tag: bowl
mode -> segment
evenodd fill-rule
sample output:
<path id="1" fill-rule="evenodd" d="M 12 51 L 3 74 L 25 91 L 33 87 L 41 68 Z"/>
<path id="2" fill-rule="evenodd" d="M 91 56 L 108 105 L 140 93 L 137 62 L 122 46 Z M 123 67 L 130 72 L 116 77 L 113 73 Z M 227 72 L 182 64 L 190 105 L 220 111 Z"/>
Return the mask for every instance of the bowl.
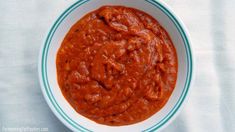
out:
<path id="1" fill-rule="evenodd" d="M 113 0 L 79 0 L 62 13 L 52 26 L 45 40 L 45 42 L 42 46 L 39 58 L 38 69 L 39 76 L 42 92 L 48 104 L 53 112 L 58 118 L 63 123 L 69 128 L 74 131 L 98 131 L 102 132 L 107 131 L 117 132 L 142 131 L 154 131 L 162 129 L 174 119 L 184 103 L 189 90 L 190 85 L 192 81 L 193 69 L 193 60 L 189 35 L 184 25 L 181 21 L 166 4 L 160 1 L 150 0 L 129 0 L 119 0 L 121 1 Z M 73 109 L 64 97 L 57 82 L 56 61 L 56 54 L 65 36 L 73 24 L 74 24 L 82 17 L 86 14 L 105 5 L 118 5 L 136 8 L 149 14 L 159 21 L 159 23 L 163 26 L 170 36 L 176 49 L 178 58 L 178 76 L 175 89 L 168 101 L 162 109 L 149 118 L 141 122 L 135 124 L 123 126 L 110 126 L 98 124 L 79 114 Z"/>

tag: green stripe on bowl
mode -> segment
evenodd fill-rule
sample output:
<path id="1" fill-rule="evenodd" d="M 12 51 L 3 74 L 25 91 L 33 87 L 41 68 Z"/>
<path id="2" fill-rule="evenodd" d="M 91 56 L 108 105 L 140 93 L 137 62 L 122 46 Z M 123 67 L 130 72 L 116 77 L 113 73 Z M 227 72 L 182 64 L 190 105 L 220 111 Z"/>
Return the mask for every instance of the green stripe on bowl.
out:
<path id="1" fill-rule="evenodd" d="M 74 10 L 78 7 L 90 0 L 79 0 L 71 6 L 65 11 L 62 14 L 56 21 L 53 25 L 48 35 L 45 43 L 43 48 L 42 57 L 42 76 L 44 87 L 48 97 L 55 109 L 61 116 L 64 119 L 73 127 L 80 131 L 89 131 L 89 132 L 91 131 L 78 124 L 69 117 L 61 108 L 58 104 L 53 95 L 51 91 L 51 90 L 50 86 L 48 82 L 47 72 L 47 66 L 46 68 L 47 63 L 47 59 L 48 51 L 50 44 L 52 38 L 55 32 L 62 21 Z"/>
<path id="2" fill-rule="evenodd" d="M 70 125 L 76 130 L 81 131 L 92 131 L 80 125 L 73 120 L 64 112 L 55 99 L 52 92 L 48 81 L 47 70 L 47 57 L 50 44 L 54 34 L 58 27 L 65 18 L 74 10 L 85 3 L 89 1 L 90 0 L 80 0 L 75 3 L 62 13 L 62 14 L 56 21 L 53 25 L 50 31 L 44 44 L 44 46 L 42 51 L 41 70 L 43 72 L 38 74 L 42 74 L 42 78 L 44 87 L 48 98 L 55 109 L 60 116 Z M 182 104 L 188 92 L 189 86 L 191 82 L 192 74 L 192 55 L 188 39 L 187 38 L 186 34 L 181 26 L 177 20 L 172 13 L 161 4 L 158 2 L 154 0 L 146 0 L 146 3 L 147 2 L 158 8 L 162 11 L 170 18 L 177 28 L 177 29 L 180 33 L 182 38 L 183 38 L 187 56 L 187 67 L 188 65 L 186 82 L 184 88 L 184 89 L 179 99 L 174 107 L 161 121 L 147 129 L 142 131 L 155 131 L 164 125 L 168 120 L 172 118 L 175 114 Z"/>
<path id="3" fill-rule="evenodd" d="M 145 0 L 149 3 L 160 9 L 162 11 L 169 17 L 177 28 L 177 29 L 180 33 L 182 38 L 183 38 L 187 56 L 187 71 L 186 82 L 184 86 L 184 89 L 181 95 L 179 100 L 178 100 L 176 104 L 173 108 L 160 122 L 149 128 L 142 131 L 155 131 L 165 124 L 167 121 L 173 117 L 184 101 L 187 95 L 191 81 L 192 77 L 192 57 L 189 41 L 182 27 L 172 13 L 168 10 L 161 4 L 158 2 L 154 0 Z"/>

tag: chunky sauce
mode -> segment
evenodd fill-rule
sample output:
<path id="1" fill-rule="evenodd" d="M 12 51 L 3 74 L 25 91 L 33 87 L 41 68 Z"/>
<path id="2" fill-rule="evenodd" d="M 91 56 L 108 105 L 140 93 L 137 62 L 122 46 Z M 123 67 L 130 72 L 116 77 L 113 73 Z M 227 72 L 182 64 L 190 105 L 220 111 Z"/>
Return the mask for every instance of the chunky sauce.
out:
<path id="1" fill-rule="evenodd" d="M 162 108 L 169 98 L 175 86 L 178 68 L 177 63 L 177 54 L 170 38 L 167 33 L 159 23 L 151 16 L 141 11 L 131 8 L 120 6 L 104 6 L 86 15 L 77 22 L 70 30 L 67 34 L 57 54 L 57 61 L 56 61 L 58 80 L 59 85 L 64 96 L 74 109 L 82 115 L 98 123 L 109 125 L 127 125 L 142 121 L 151 116 Z"/>

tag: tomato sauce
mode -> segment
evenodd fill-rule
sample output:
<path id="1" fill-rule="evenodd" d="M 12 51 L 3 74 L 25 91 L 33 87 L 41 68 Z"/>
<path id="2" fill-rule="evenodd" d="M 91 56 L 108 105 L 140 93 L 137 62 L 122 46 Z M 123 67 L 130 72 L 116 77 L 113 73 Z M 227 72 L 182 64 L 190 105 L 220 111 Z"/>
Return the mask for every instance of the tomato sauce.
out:
<path id="1" fill-rule="evenodd" d="M 160 110 L 167 102 L 175 86 L 177 77 L 178 68 L 178 64 L 176 51 L 168 34 L 160 24 L 154 18 L 147 14 L 136 9 L 120 6 L 104 6 L 86 15 L 74 24 L 64 39 L 58 51 L 56 62 L 58 82 L 61 90 L 64 96 L 74 109 L 80 114 L 98 123 L 102 124 L 115 126 L 133 124 L 145 120 Z"/>

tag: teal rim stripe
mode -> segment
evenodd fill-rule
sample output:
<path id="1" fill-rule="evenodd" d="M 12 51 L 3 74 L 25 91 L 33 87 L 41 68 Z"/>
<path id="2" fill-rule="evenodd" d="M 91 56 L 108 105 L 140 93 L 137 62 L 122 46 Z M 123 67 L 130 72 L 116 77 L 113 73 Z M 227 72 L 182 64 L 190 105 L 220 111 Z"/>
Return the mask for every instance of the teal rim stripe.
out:
<path id="1" fill-rule="evenodd" d="M 53 25 L 48 35 L 43 48 L 42 54 L 42 58 L 41 62 L 42 62 L 41 68 L 42 72 L 42 78 L 44 87 L 47 95 L 51 103 L 60 116 L 64 119 L 73 127 L 80 131 L 92 131 L 85 128 L 83 127 L 70 118 L 61 108 L 58 104 L 53 95 L 48 81 L 47 72 L 47 58 L 48 52 L 52 38 L 54 34 L 58 27 L 65 18 L 74 10 L 83 4 L 89 1 L 90 0 L 80 0 L 75 3 L 62 13 L 62 14 L 56 21 Z M 171 13 L 171 12 L 158 2 L 154 0 L 144 0 L 158 8 L 162 11 L 170 18 L 177 28 L 177 29 L 180 33 L 182 38 L 183 38 L 187 56 L 187 62 L 190 62 L 186 65 L 188 66 L 187 73 L 186 81 L 184 89 L 180 97 L 180 98 L 174 107 L 160 122 L 153 126 L 143 131 L 154 131 L 156 130 L 165 124 L 168 120 L 172 118 L 175 114 L 182 104 L 188 92 L 189 86 L 191 82 L 192 74 L 192 57 L 189 42 L 185 33 L 183 29 L 177 20 Z"/>
<path id="2" fill-rule="evenodd" d="M 177 29 L 180 33 L 182 38 L 183 38 L 187 56 L 187 72 L 186 81 L 183 92 L 182 93 L 179 100 L 178 101 L 174 107 L 160 122 L 153 126 L 143 131 L 154 131 L 156 130 L 165 124 L 168 120 L 172 118 L 178 110 L 184 101 L 184 100 L 186 97 L 188 92 L 192 77 L 192 58 L 189 41 L 188 40 L 186 35 L 183 29 L 177 20 L 172 13 L 168 10 L 161 4 L 158 2 L 154 0 L 145 0 L 149 3 L 157 7 L 162 11 L 172 20 L 174 24 L 177 28 Z"/>
<path id="3" fill-rule="evenodd" d="M 58 104 L 53 95 L 51 91 L 51 89 L 48 81 L 47 72 L 47 66 L 46 68 L 47 63 L 47 57 L 48 51 L 50 44 L 52 38 L 55 32 L 60 24 L 66 17 L 67 16 L 74 10 L 81 5 L 85 3 L 90 0 L 79 0 L 71 6 L 65 11 L 62 14 L 56 21 L 53 25 L 53 26 L 50 31 L 46 40 L 45 44 L 43 48 L 42 59 L 42 75 L 44 87 L 48 97 L 55 109 L 69 124 L 75 128 L 80 131 L 87 131 L 91 132 L 91 131 L 85 128 L 78 124 L 74 121 L 66 114 L 65 113 Z M 46 57 L 45 54 L 45 50 L 46 52 Z M 46 60 L 44 60 L 45 58 Z"/>

